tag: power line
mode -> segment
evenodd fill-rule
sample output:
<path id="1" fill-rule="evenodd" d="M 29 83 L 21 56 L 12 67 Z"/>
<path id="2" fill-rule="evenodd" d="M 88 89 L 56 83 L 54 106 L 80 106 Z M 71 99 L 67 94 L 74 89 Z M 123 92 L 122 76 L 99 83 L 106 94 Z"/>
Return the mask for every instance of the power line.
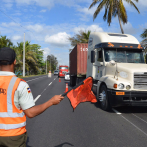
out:
<path id="1" fill-rule="evenodd" d="M 35 38 L 38 44 L 39 44 L 38 41 L 35 36 L 33 32 L 29 30 L 24 27 L 19 23 L 17 22 L 9 16 L 4 12 L 1 10 L 0 11 L 1 12 L 10 19 L 16 23 L 21 27 L 27 31 L 31 32 Z"/>

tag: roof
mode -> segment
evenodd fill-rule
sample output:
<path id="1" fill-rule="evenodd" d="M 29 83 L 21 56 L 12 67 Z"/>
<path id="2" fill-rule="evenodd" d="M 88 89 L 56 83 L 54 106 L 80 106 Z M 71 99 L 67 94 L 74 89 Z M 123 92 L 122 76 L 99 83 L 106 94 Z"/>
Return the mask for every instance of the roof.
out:
<path id="1" fill-rule="evenodd" d="M 112 33 L 100 32 L 92 32 L 90 35 L 89 40 L 89 44 L 91 44 L 93 46 L 97 45 L 95 44 L 104 43 L 109 43 L 107 42 L 114 43 L 120 43 L 135 44 L 140 44 L 139 42 L 134 36 L 127 34 Z"/>

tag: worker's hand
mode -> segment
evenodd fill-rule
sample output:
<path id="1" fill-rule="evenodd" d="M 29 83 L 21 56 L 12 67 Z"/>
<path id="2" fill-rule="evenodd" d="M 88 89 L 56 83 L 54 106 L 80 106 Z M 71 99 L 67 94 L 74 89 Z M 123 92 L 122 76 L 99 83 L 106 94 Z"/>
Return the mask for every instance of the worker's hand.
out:
<path id="1" fill-rule="evenodd" d="M 56 105 L 60 103 L 62 99 L 63 101 L 64 97 L 61 95 L 56 95 L 50 99 L 50 100 L 54 106 L 55 105 Z"/>

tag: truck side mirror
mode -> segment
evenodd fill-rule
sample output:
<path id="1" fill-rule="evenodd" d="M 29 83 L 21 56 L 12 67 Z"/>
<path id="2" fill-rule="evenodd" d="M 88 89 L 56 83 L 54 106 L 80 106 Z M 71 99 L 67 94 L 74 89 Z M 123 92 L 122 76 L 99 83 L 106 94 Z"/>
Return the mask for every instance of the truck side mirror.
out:
<path id="1" fill-rule="evenodd" d="M 91 63 L 95 63 L 95 51 L 91 51 Z"/>

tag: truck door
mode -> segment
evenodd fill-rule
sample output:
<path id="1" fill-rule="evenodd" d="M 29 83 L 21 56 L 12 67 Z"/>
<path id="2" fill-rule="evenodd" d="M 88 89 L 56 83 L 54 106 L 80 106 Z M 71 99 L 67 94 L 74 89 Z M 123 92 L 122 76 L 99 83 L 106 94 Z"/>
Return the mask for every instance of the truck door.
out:
<path id="1" fill-rule="evenodd" d="M 98 80 L 103 76 L 105 75 L 105 68 L 103 60 L 103 49 L 99 48 L 101 49 L 97 49 L 97 77 L 96 75 L 97 79 Z"/>
<path id="2" fill-rule="evenodd" d="M 95 60 L 95 63 L 93 63 L 92 76 L 94 79 L 97 79 L 97 60 Z M 93 50 L 95 51 L 95 59 L 98 59 L 97 58 L 97 49 Z"/>

